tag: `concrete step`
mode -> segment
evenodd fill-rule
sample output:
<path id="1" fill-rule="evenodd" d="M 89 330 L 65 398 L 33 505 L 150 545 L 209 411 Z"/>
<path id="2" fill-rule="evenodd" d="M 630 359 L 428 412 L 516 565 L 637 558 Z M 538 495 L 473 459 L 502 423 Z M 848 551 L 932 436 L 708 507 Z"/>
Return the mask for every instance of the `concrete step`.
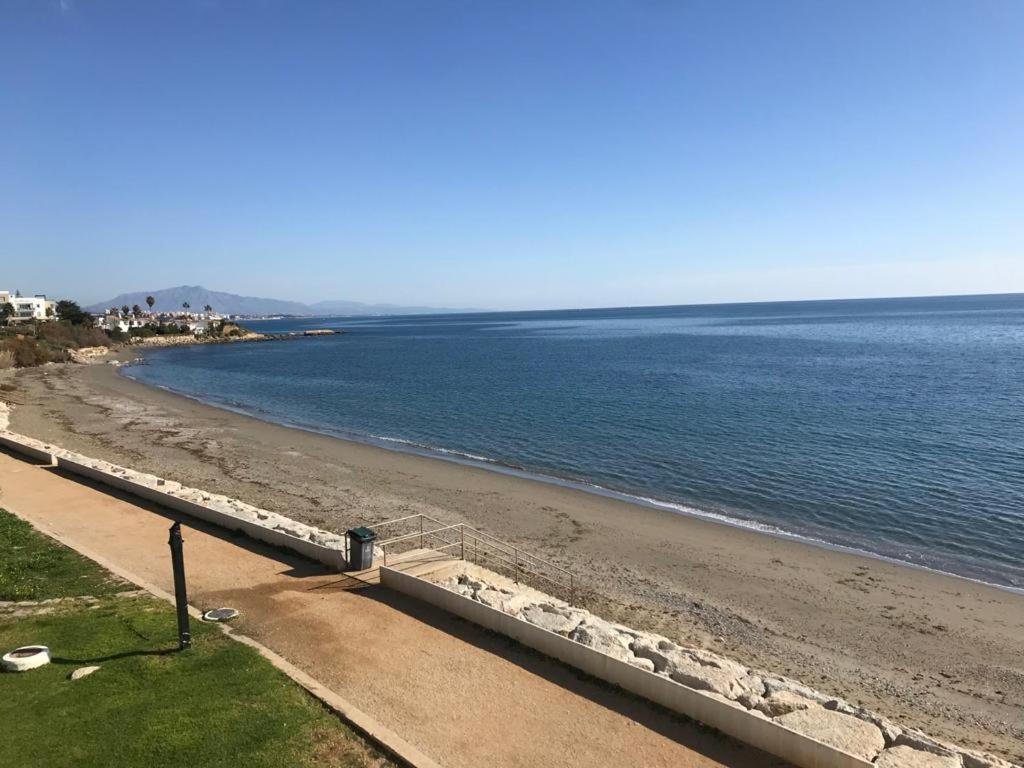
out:
<path id="1" fill-rule="evenodd" d="M 434 571 L 448 566 L 457 560 L 445 553 L 425 548 L 417 548 L 397 554 L 389 554 L 387 558 L 387 566 L 415 576 L 421 577 Z M 380 583 L 380 566 L 384 564 L 382 558 L 376 557 L 373 567 L 359 571 L 346 572 L 346 575 L 361 582 L 367 586 Z"/>

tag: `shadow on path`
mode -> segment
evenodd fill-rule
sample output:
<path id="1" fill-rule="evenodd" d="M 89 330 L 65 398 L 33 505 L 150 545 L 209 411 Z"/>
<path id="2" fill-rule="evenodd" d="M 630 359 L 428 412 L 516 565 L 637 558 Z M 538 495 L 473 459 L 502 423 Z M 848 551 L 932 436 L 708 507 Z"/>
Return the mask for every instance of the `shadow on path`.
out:
<path id="1" fill-rule="evenodd" d="M 358 596 L 386 605 L 463 642 L 493 654 L 576 695 L 586 698 L 692 750 L 731 768 L 791 768 L 789 763 L 731 738 L 715 730 L 582 672 L 520 644 L 512 639 L 486 629 L 408 596 L 381 586 L 373 586 L 357 591 Z"/>

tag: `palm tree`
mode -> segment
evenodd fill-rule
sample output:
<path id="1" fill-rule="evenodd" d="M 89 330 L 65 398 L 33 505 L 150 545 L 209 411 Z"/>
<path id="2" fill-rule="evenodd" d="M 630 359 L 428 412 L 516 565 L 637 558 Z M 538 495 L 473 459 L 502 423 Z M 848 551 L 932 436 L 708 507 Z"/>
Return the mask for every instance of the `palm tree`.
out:
<path id="1" fill-rule="evenodd" d="M 206 304 L 204 307 L 204 313 L 209 314 L 213 312 L 213 308 L 210 304 Z"/>
<path id="2" fill-rule="evenodd" d="M 139 318 L 142 314 L 142 309 L 138 304 L 134 304 L 132 308 L 132 313 L 134 317 Z"/>
<path id="3" fill-rule="evenodd" d="M 151 313 L 155 303 L 155 297 L 151 295 L 148 295 L 145 300 Z"/>
<path id="4" fill-rule="evenodd" d="M 190 308 L 190 303 L 186 301 L 187 302 L 183 302 L 182 306 L 185 311 L 186 309 L 186 313 Z"/>
<path id="5" fill-rule="evenodd" d="M 130 314 L 130 308 L 127 304 L 123 304 L 121 308 L 122 315 L 126 317 Z"/>

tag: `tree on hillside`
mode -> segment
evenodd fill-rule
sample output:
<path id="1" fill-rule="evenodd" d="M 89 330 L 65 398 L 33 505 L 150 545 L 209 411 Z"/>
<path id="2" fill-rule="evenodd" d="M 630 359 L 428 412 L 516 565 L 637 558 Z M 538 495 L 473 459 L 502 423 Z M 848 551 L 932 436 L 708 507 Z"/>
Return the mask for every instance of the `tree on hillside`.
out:
<path id="1" fill-rule="evenodd" d="M 62 300 L 57 302 L 56 310 L 59 320 L 66 322 L 72 325 L 90 325 L 94 322 L 91 314 L 81 309 L 77 302 L 69 300 Z"/>
<path id="2" fill-rule="evenodd" d="M 7 325 L 10 317 L 12 317 L 15 313 L 15 307 L 10 303 L 5 301 L 0 307 L 0 324 Z"/>
<path id="3" fill-rule="evenodd" d="M 155 304 L 155 297 L 151 295 L 148 295 L 145 300 L 151 312 Z"/>
<path id="4" fill-rule="evenodd" d="M 206 304 L 204 307 L 204 312 L 208 314 L 213 312 L 213 308 L 211 304 Z"/>
<path id="5" fill-rule="evenodd" d="M 134 317 L 139 318 L 143 312 L 141 308 L 138 304 L 134 304 L 132 308 L 132 313 Z"/>

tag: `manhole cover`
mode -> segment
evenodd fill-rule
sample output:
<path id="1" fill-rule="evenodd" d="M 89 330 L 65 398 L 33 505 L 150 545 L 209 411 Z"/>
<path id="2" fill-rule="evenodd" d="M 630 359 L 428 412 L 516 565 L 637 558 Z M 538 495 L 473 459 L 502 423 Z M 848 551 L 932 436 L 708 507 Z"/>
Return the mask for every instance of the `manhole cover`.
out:
<path id="1" fill-rule="evenodd" d="M 238 616 L 238 610 L 231 608 L 225 607 L 211 610 L 204 613 L 203 618 L 208 621 L 227 621 Z"/>

